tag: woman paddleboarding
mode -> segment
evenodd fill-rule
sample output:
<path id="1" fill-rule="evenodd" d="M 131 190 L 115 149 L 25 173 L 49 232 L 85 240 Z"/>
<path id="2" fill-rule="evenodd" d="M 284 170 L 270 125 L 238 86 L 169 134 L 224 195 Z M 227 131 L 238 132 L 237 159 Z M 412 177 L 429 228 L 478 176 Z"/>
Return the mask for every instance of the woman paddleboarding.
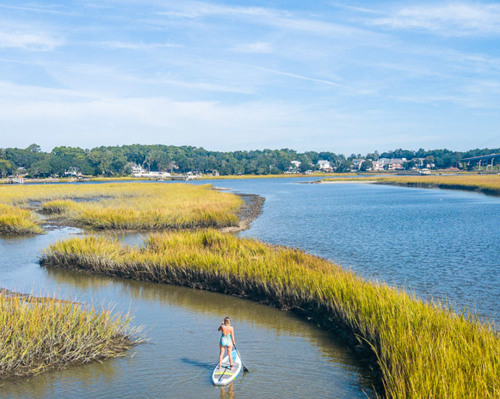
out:
<path id="1" fill-rule="evenodd" d="M 225 350 L 227 350 L 227 355 L 229 359 L 230 365 L 230 369 L 233 370 L 233 362 L 232 349 L 235 344 L 235 340 L 234 329 L 231 325 L 231 321 L 230 317 L 225 317 L 223 323 L 219 326 L 218 331 L 222 332 L 221 338 L 219 343 L 220 351 L 218 367 L 221 368 L 222 360 L 223 362 L 224 354 Z"/>

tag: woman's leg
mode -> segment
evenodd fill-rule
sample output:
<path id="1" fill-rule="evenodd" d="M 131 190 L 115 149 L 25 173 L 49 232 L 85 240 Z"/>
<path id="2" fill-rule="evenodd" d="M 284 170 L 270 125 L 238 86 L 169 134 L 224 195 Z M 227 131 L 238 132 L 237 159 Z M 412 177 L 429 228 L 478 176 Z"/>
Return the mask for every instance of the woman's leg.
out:
<path id="1" fill-rule="evenodd" d="M 230 364 L 230 367 L 233 367 L 232 349 L 232 344 L 230 344 L 227 348 L 228 355 Z"/>
<path id="2" fill-rule="evenodd" d="M 220 348 L 219 363 L 219 370 L 221 367 L 221 365 L 224 353 L 224 347 L 220 344 L 219 343 Z"/>

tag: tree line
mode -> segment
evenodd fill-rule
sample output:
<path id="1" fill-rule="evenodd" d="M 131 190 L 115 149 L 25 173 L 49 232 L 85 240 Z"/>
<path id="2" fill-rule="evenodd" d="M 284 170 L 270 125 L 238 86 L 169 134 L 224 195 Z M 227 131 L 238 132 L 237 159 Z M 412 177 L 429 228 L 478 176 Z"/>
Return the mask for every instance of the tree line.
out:
<path id="1" fill-rule="evenodd" d="M 464 152 L 445 150 L 428 150 L 420 149 L 416 151 L 399 149 L 382 153 L 352 154 L 348 157 L 330 152 L 321 152 L 309 151 L 301 153 L 291 149 L 269 150 L 235 151 L 227 152 L 206 150 L 200 147 L 189 146 L 143 145 L 103 146 L 90 149 L 62 146 L 54 148 L 51 152 L 44 152 L 39 145 L 33 144 L 24 149 L 12 148 L 0 148 L 0 177 L 16 174 L 26 174 L 33 177 L 63 176 L 68 170 L 91 176 L 116 176 L 130 174 L 132 166 L 138 165 L 148 170 L 181 173 L 196 171 L 203 173 L 212 173 L 216 171 L 222 175 L 245 174 L 263 175 L 270 174 L 279 174 L 289 171 L 303 172 L 318 169 L 318 160 L 328 160 L 335 172 L 349 172 L 355 159 L 377 160 L 381 158 L 406 158 L 408 169 L 412 164 L 412 160 L 418 158 L 432 158 L 437 168 L 457 167 L 461 158 L 499 153 L 500 149 L 477 149 Z M 295 167 L 290 161 L 299 161 L 301 166 Z"/>

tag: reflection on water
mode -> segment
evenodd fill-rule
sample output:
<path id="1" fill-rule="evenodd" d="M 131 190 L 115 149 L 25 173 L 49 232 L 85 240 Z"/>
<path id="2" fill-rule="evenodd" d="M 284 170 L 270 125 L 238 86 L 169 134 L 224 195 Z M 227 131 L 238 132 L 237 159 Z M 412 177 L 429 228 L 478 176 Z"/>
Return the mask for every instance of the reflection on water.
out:
<path id="1" fill-rule="evenodd" d="M 220 396 L 221 399 L 233 399 L 235 398 L 233 384 L 231 384 L 227 387 L 221 387 L 220 390 L 221 395 Z"/>
<path id="2" fill-rule="evenodd" d="M 177 398 L 235 398 L 240 399 L 260 397 L 289 398 L 315 397 L 322 398 L 366 398 L 364 391 L 373 396 L 370 388 L 372 381 L 347 350 L 329 334 L 288 313 L 249 301 L 220 294 L 192 290 L 186 288 L 138 282 L 61 270 L 41 268 L 37 263 L 37 256 L 49 243 L 80 231 L 74 229 L 53 230 L 46 235 L 11 239 L 0 239 L 0 286 L 23 292 L 52 293 L 63 299 L 74 299 L 98 305 L 113 303 L 116 311 L 124 313 L 131 310 L 135 317 L 133 324 L 145 326 L 149 342 L 133 349 L 126 357 L 64 370 L 48 372 L 31 378 L 3 381 L 0 397 L 11 398 L 50 398 L 61 397 L 84 398 Z M 230 387 L 218 388 L 213 386 L 210 377 L 218 357 L 219 325 L 223 317 L 231 315 L 235 327 L 237 344 L 245 363 L 252 373 L 241 375 Z"/>

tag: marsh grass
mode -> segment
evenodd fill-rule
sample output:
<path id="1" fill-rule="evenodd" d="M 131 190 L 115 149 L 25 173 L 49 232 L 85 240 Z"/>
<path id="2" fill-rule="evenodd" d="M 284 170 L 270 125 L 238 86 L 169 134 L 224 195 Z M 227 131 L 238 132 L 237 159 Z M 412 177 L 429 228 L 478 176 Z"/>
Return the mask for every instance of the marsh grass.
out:
<path id="1" fill-rule="evenodd" d="M 50 369 L 58 369 L 118 356 L 141 341 L 127 330 L 129 317 L 113 316 L 110 309 L 98 312 L 92 307 L 88 308 L 78 304 L 46 297 L 40 298 L 13 293 L 0 292 L 0 379 L 38 374 Z"/>
<path id="2" fill-rule="evenodd" d="M 384 178 L 378 181 L 385 184 L 389 184 L 420 187 L 434 187 L 452 189 L 473 190 L 482 192 L 487 194 L 500 195 L 500 175 L 460 175 L 456 176 L 416 176 Z"/>
<path id="3" fill-rule="evenodd" d="M 372 360 L 381 388 L 379 392 L 390 398 L 496 398 L 500 396 L 500 340 L 493 326 L 479 322 L 476 317 L 458 313 L 438 303 L 427 303 L 406 292 L 375 282 L 369 282 L 325 260 L 294 249 L 264 244 L 252 239 L 242 239 L 213 230 L 193 232 L 173 232 L 149 235 L 143 248 L 123 246 L 116 239 L 90 236 L 57 242 L 46 250 L 41 264 L 133 279 L 181 285 L 237 295 L 268 303 L 279 308 L 297 311 L 326 327 L 335 329 L 354 346 L 361 345 Z"/>
<path id="4" fill-rule="evenodd" d="M 30 206 L 65 223 L 79 227 L 98 230 L 148 230 L 202 228 L 212 227 L 218 228 L 238 226 L 239 220 L 236 214 L 243 204 L 241 198 L 233 194 L 214 191 L 211 185 L 196 186 L 187 184 L 142 183 L 117 183 L 113 184 L 14 186 L 0 186 L 0 205 L 12 210 Z M 5 218 L 5 229 L 9 228 L 9 219 Z M 40 207 L 33 205 L 35 203 L 42 203 Z"/>
<path id="5" fill-rule="evenodd" d="M 28 210 L 3 204 L 0 203 L 0 234 L 14 235 L 15 234 L 38 234 L 43 233 L 43 230 L 38 226 L 39 220 L 33 213 Z"/>
<path id="6" fill-rule="evenodd" d="M 455 189 L 471 191 L 478 191 L 486 194 L 495 195 L 500 195 L 500 175 L 479 175 L 464 174 L 460 175 L 456 175 L 440 176 L 436 175 L 428 176 L 409 176 L 379 177 L 374 177 L 350 179 L 339 179 L 331 178 L 322 180 L 327 182 L 330 181 L 338 182 L 350 180 L 351 181 L 372 181 L 379 184 L 386 184 L 413 187 L 432 188 Z"/>

